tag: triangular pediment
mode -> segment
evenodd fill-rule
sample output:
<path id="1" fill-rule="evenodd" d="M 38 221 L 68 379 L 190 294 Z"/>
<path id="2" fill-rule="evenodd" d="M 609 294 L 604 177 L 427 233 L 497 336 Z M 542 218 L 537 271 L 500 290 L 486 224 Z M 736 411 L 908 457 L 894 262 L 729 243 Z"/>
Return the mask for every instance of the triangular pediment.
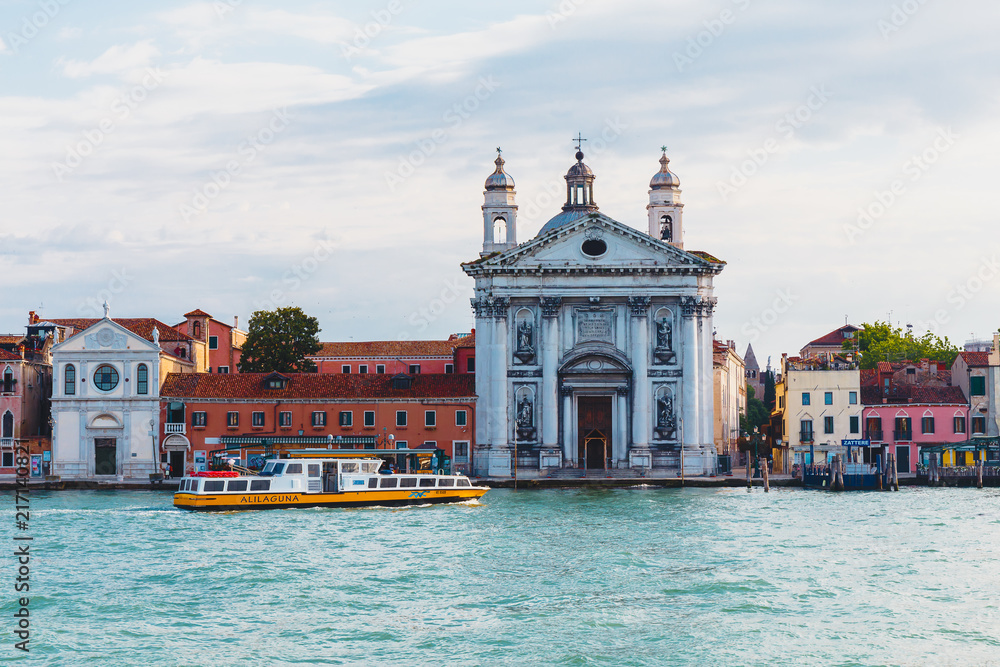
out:
<path id="1" fill-rule="evenodd" d="M 574 222 L 548 231 L 514 248 L 481 259 L 463 266 L 467 273 L 473 274 L 497 269 L 546 270 L 596 272 L 605 271 L 664 270 L 681 273 L 719 273 L 725 263 L 682 250 L 599 213 L 593 213 Z"/>
<path id="2" fill-rule="evenodd" d="M 104 319 L 76 334 L 52 348 L 53 353 L 75 351 L 106 351 L 131 350 L 158 351 L 158 347 L 149 341 L 110 319 Z"/>

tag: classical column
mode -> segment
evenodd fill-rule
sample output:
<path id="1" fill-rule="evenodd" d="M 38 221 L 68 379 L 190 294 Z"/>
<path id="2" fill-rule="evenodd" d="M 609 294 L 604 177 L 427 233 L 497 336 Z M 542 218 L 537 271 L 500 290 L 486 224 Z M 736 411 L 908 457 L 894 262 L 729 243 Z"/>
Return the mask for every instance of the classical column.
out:
<path id="1" fill-rule="evenodd" d="M 652 415 L 650 403 L 648 375 L 648 361 L 650 352 L 647 315 L 650 301 L 649 297 L 630 297 L 628 301 L 631 317 L 631 356 L 634 374 L 633 391 L 633 402 L 632 447 L 644 449 L 648 449 Z"/>
<path id="2" fill-rule="evenodd" d="M 701 314 L 700 321 L 701 331 L 700 350 L 702 358 L 699 405 L 701 425 L 701 443 L 707 450 L 716 451 L 714 441 L 714 368 L 713 363 L 714 347 L 713 343 L 714 339 L 712 321 L 712 314 L 716 300 L 709 298 L 704 298 L 701 304 Z"/>
<path id="3" fill-rule="evenodd" d="M 561 303 L 561 297 L 541 297 L 540 301 L 543 318 L 542 344 L 542 412 L 541 417 L 542 443 L 543 447 L 550 448 L 558 447 L 559 440 L 558 425 L 559 402 L 558 391 L 559 325 L 558 320 Z"/>
<path id="4" fill-rule="evenodd" d="M 700 439 L 699 405 L 700 399 L 700 385 L 697 319 L 697 300 L 692 297 L 683 297 L 682 302 L 683 334 L 682 339 L 683 350 L 682 389 L 682 441 L 684 449 L 690 451 L 698 450 Z"/>
<path id="5" fill-rule="evenodd" d="M 560 390 L 563 406 L 563 463 L 564 467 L 575 467 L 577 455 L 576 443 L 573 437 L 573 388 L 568 386 L 563 386 Z"/>
<path id="6" fill-rule="evenodd" d="M 617 409 L 616 426 L 614 430 L 613 451 L 613 457 L 616 467 L 623 468 L 629 467 L 628 456 L 628 401 L 629 387 L 625 385 L 619 385 L 616 391 Z"/>
<path id="7" fill-rule="evenodd" d="M 493 322 L 491 318 L 490 308 L 485 298 L 481 297 L 470 301 L 476 317 L 476 365 L 479 370 L 475 376 L 475 384 L 477 399 L 475 440 L 474 447 L 487 447 L 492 443 L 491 430 L 492 418 L 488 411 L 491 405 L 489 380 L 492 368 L 492 350 Z"/>
<path id="8" fill-rule="evenodd" d="M 494 448 L 501 447 L 506 448 L 510 443 L 508 402 L 508 388 L 507 368 L 508 364 L 507 343 L 508 334 L 507 323 L 507 312 L 509 305 L 509 299 L 504 297 L 493 297 L 492 310 L 494 330 L 491 378 L 491 416 L 494 426 L 492 444 Z"/>

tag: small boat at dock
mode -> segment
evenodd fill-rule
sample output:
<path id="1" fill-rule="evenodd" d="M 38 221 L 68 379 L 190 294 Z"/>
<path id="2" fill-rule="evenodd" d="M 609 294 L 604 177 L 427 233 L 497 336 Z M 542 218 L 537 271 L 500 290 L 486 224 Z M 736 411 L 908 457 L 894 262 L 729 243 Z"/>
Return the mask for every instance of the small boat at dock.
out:
<path id="1" fill-rule="evenodd" d="M 474 486 L 465 475 L 447 475 L 428 472 L 382 474 L 386 462 L 368 452 L 339 452 L 326 456 L 269 459 L 259 473 L 246 470 L 195 473 L 182 479 L 174 498 L 174 507 L 197 511 L 229 511 L 234 510 L 321 507 L 338 507 L 399 506 L 461 502 L 481 498 L 490 488 Z"/>

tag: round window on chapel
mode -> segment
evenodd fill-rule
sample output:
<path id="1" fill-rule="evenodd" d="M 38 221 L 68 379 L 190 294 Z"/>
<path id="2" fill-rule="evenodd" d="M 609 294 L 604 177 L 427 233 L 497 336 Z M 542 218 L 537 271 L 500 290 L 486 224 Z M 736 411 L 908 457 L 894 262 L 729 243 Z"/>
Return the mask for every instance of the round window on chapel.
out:
<path id="1" fill-rule="evenodd" d="M 607 245 L 604 240 L 594 239 L 586 240 L 582 245 L 582 252 L 586 255 L 592 257 L 599 257 L 607 252 Z"/>
<path id="2" fill-rule="evenodd" d="M 96 370 L 94 376 L 94 383 L 97 388 L 102 391 L 111 391 L 119 384 L 119 375 L 117 371 L 114 367 L 107 365 L 103 365 Z"/>

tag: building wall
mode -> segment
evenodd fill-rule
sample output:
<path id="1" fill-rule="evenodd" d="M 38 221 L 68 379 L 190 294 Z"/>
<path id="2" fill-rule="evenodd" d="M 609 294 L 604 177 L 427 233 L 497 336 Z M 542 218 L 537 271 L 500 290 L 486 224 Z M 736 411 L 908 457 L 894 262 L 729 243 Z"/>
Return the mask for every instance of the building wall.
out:
<path id="1" fill-rule="evenodd" d="M 715 443 L 719 453 L 735 455 L 737 451 L 737 441 L 739 437 L 740 414 L 747 410 L 746 371 L 742 358 L 731 347 L 727 347 L 724 353 L 715 355 L 714 366 L 714 385 Z"/>
<path id="2" fill-rule="evenodd" d="M 420 374 L 445 374 L 448 366 L 452 366 L 454 372 L 454 358 L 450 356 L 420 357 L 372 357 L 310 357 L 317 365 L 317 372 L 333 374 L 344 372 L 343 367 L 350 366 L 350 373 L 359 373 L 361 365 L 367 365 L 367 373 L 376 373 L 377 365 L 384 365 L 386 374 L 393 375 L 404 373 L 409 373 L 409 366 L 415 364 L 420 366 Z"/>
<path id="3" fill-rule="evenodd" d="M 968 405 L 959 404 L 933 405 L 915 404 L 903 404 L 865 405 L 863 413 L 863 421 L 866 430 L 865 437 L 870 437 L 875 445 L 879 442 L 885 443 L 887 453 L 896 452 L 903 447 L 909 451 L 910 471 L 915 473 L 921 445 L 956 443 L 966 442 L 971 428 Z M 894 426 L 896 417 L 910 417 L 912 439 L 907 440 L 897 440 Z M 877 440 L 874 433 L 867 432 L 868 417 L 880 417 L 882 426 L 882 440 Z M 956 415 L 966 419 L 966 433 L 956 433 L 953 428 L 953 419 Z M 934 418 L 934 433 L 922 433 L 922 419 L 925 415 Z M 947 458 L 943 465 L 953 465 Z"/>
<path id="4" fill-rule="evenodd" d="M 190 444 L 185 460 L 186 469 L 191 469 L 194 464 L 192 452 L 199 450 L 208 451 L 221 449 L 220 438 L 224 436 L 246 435 L 251 436 L 374 436 L 380 438 L 380 446 L 403 442 L 411 449 L 428 442 L 434 442 L 452 458 L 454 470 L 468 472 L 469 468 L 474 429 L 475 398 L 448 400 L 426 399 L 419 400 L 393 399 L 331 399 L 277 402 L 261 400 L 194 399 L 164 397 L 161 438 L 180 435 L 185 437 Z M 184 403 L 184 428 L 165 422 L 167 404 L 176 401 Z M 312 426 L 312 414 L 317 411 L 326 413 L 326 426 Z M 279 412 L 291 412 L 290 426 L 279 426 Z M 193 426 L 194 412 L 205 412 L 205 426 Z M 455 457 L 455 443 L 467 443 L 466 457 Z M 237 412 L 239 417 L 238 427 L 228 427 L 228 412 Z M 351 425 L 340 426 L 340 412 L 351 412 Z M 253 412 L 264 412 L 263 426 L 253 426 Z M 406 426 L 397 425 L 397 411 L 405 411 L 407 415 Z M 363 414 L 367 411 L 374 412 L 374 424 L 366 427 Z M 429 410 L 435 413 L 435 426 L 426 426 L 426 414 Z M 465 411 L 465 425 L 459 425 L 456 414 Z"/>
<path id="5" fill-rule="evenodd" d="M 51 367 L 46 364 L 20 360 L 2 360 L 0 364 L 0 429 L 3 423 L 3 417 L 9 412 L 11 416 L 11 436 L 0 430 L 0 475 L 11 475 L 16 473 L 16 446 L 27 447 L 30 455 L 42 456 L 47 452 L 51 452 L 49 399 L 51 388 Z M 5 371 L 9 368 L 14 382 L 11 392 L 3 392 L 2 381 Z"/>
<path id="6" fill-rule="evenodd" d="M 860 370 L 797 370 L 783 362 L 782 377 L 782 395 L 784 399 L 784 438 L 790 449 L 811 444 L 818 445 L 840 445 L 842 440 L 862 438 L 864 428 L 860 390 Z M 808 441 L 803 434 L 802 420 L 811 420 L 813 439 Z M 833 417 L 833 429 L 831 433 L 826 433 L 825 422 L 827 417 Z M 857 417 L 857 431 L 851 431 L 851 417 Z M 832 404 L 826 405 L 826 393 L 832 394 Z M 782 462 L 785 467 L 794 461 L 793 456 Z M 804 394 L 809 394 L 809 405 L 804 405 Z M 781 472 L 790 472 L 789 468 Z"/>

